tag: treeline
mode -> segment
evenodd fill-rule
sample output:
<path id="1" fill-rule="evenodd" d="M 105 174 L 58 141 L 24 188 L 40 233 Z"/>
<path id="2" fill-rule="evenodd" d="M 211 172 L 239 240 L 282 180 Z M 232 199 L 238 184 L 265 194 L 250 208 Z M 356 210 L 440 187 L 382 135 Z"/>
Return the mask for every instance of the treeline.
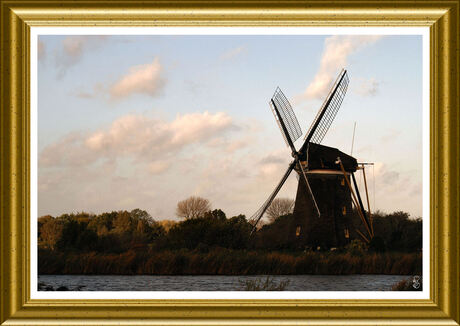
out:
<path id="1" fill-rule="evenodd" d="M 235 216 L 228 219 L 223 211 L 215 210 L 204 213 L 200 218 L 187 219 L 181 222 L 163 221 L 159 222 L 154 220 L 147 212 L 137 209 L 130 212 L 122 211 L 92 215 L 85 213 L 65 214 L 55 218 L 51 216 L 40 217 L 38 221 L 38 242 L 39 248 L 63 252 L 84 252 L 93 251 L 107 253 L 121 253 L 133 249 L 152 248 L 157 250 L 186 248 L 191 249 L 216 246 L 224 248 L 237 249 L 244 249 L 249 247 L 249 236 L 252 226 L 248 223 L 243 215 Z"/>
<path id="2" fill-rule="evenodd" d="M 381 238 L 382 248 L 373 248 L 355 239 L 349 245 L 332 252 L 313 252 L 292 247 L 287 243 L 285 231 L 292 215 L 285 215 L 262 227 L 250 238 L 252 226 L 243 215 L 228 218 L 222 210 L 207 211 L 196 218 L 188 218 L 181 222 L 165 221 L 156 221 L 145 211 L 136 209 L 130 212 L 122 211 L 94 215 L 86 213 L 66 214 L 57 217 L 47 216 L 40 217 L 38 221 L 39 273 L 44 274 L 246 274 L 339 274 L 364 273 L 414 274 L 421 269 L 421 220 L 410 219 L 408 214 L 399 211 L 391 214 L 374 213 L 374 231 Z"/>
<path id="3" fill-rule="evenodd" d="M 410 219 L 408 213 L 400 211 L 394 212 L 390 214 L 385 214 L 379 211 L 372 214 L 374 232 L 376 236 L 381 238 L 386 249 L 392 251 L 403 251 L 407 252 L 420 251 L 422 248 L 422 218 Z M 357 213 L 354 216 L 354 225 L 358 225 L 361 223 L 358 219 Z"/>

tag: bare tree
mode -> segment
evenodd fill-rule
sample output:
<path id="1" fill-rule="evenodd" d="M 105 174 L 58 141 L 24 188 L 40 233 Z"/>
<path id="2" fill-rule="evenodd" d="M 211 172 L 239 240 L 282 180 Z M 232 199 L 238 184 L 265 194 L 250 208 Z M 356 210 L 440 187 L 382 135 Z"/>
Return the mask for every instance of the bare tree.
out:
<path id="1" fill-rule="evenodd" d="M 271 222 L 275 221 L 278 217 L 292 213 L 294 206 L 294 200 L 289 198 L 275 198 L 267 210 L 267 216 Z"/>
<path id="2" fill-rule="evenodd" d="M 177 204 L 176 213 L 177 216 L 187 219 L 191 219 L 201 217 L 207 212 L 211 210 L 211 206 L 209 200 L 196 196 L 192 196 L 182 201 Z"/>

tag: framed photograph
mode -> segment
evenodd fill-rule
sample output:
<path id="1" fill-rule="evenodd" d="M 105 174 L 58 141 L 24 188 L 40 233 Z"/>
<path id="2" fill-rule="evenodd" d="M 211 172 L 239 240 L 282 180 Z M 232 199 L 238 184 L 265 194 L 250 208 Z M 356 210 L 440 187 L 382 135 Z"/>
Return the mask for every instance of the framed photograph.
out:
<path id="1" fill-rule="evenodd" d="M 1 161 L 2 230 L 1 235 L 1 323 L 6 325 L 171 324 L 335 324 L 459 325 L 458 192 L 458 2 L 361 4 L 351 3 L 226 3 L 132 2 L 102 3 L 2 1 L 2 62 Z"/>

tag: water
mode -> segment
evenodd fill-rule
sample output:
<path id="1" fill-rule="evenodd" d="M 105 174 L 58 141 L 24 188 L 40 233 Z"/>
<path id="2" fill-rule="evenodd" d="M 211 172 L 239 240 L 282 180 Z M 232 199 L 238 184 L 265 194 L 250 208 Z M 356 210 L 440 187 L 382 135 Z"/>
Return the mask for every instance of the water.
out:
<path id="1" fill-rule="evenodd" d="M 212 275 L 188 276 L 130 275 L 39 275 L 38 281 L 50 285 L 55 289 L 61 286 L 65 286 L 71 290 L 75 289 L 80 286 L 84 286 L 83 291 L 242 291 L 246 280 L 266 279 L 266 276 L 230 276 Z M 271 277 L 276 283 L 289 280 L 289 285 L 284 289 L 288 291 L 391 291 L 392 286 L 402 280 L 411 277 L 404 275 L 276 275 Z"/>

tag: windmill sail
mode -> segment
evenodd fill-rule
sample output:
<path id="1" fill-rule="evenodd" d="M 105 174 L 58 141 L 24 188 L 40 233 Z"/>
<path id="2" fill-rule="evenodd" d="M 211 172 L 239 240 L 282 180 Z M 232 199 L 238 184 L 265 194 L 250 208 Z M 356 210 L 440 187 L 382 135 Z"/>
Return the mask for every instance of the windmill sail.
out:
<path id="1" fill-rule="evenodd" d="M 298 121 L 288 100 L 279 87 L 278 87 L 275 92 L 270 102 L 270 106 L 283 136 L 287 146 L 293 148 L 293 143 L 302 135 L 302 131 Z"/>
<path id="2" fill-rule="evenodd" d="M 261 218 L 272 202 L 282 187 L 287 179 L 294 168 L 296 164 L 296 163 L 295 159 L 289 166 L 279 183 L 261 207 L 251 216 L 250 220 L 253 227 L 251 234 L 255 231 L 257 225 Z"/>
<path id="3" fill-rule="evenodd" d="M 288 147 L 290 147 L 294 157 L 297 152 L 293 143 L 303 134 L 297 119 L 289 102 L 279 87 L 278 86 L 270 102 L 270 106 L 286 143 Z M 264 203 L 253 215 L 250 219 L 252 222 L 253 228 L 251 234 L 254 232 L 258 223 L 282 187 L 292 171 L 297 164 L 298 160 L 297 157 L 289 166 L 278 185 L 277 186 Z"/>
<path id="4" fill-rule="evenodd" d="M 341 105 L 347 90 L 349 81 L 347 71 L 343 69 L 334 84 L 327 97 L 316 116 L 305 138 L 304 144 L 298 152 L 295 148 L 294 143 L 302 134 L 301 128 L 290 104 L 283 92 L 278 87 L 270 101 L 270 106 L 286 143 L 291 149 L 294 159 L 291 163 L 277 186 L 264 203 L 254 214 L 250 219 L 253 227 L 251 234 L 254 232 L 258 223 L 284 184 L 293 169 L 295 169 L 299 177 L 299 188 L 306 196 L 297 196 L 296 202 L 298 199 L 305 204 L 299 206 L 299 212 L 306 210 L 311 216 L 312 209 L 317 211 L 317 217 L 321 216 L 320 207 L 325 213 L 325 218 L 331 219 L 330 209 L 317 201 L 309 182 L 313 180 L 320 194 L 318 198 L 330 196 L 330 193 L 324 191 L 323 187 L 318 187 L 318 180 L 321 180 L 321 185 L 324 183 L 335 187 L 335 182 L 340 179 L 335 177 L 337 168 L 336 163 L 336 149 L 330 148 L 320 145 L 332 123 Z M 319 160 L 321 163 L 321 169 L 331 170 L 334 172 L 321 175 L 314 172 L 311 180 L 308 174 L 310 169 L 309 158 L 309 153 L 313 154 L 312 161 L 314 163 Z M 312 231 L 316 220 L 308 225 Z M 354 159 L 354 163 L 353 167 L 348 169 L 355 171 L 356 160 Z M 315 150 L 315 146 L 325 148 L 321 151 Z M 343 209 L 346 205 L 340 207 L 343 216 L 346 214 Z M 344 233 L 348 232 L 348 228 L 344 228 Z M 325 159 L 326 165 L 325 167 L 323 159 Z M 345 196 L 343 200 L 347 204 Z M 327 175 L 332 177 L 323 177 Z"/>
<path id="5" fill-rule="evenodd" d="M 349 81 L 346 69 L 342 69 L 342 70 L 332 88 L 323 104 L 317 114 L 305 137 L 305 142 L 301 150 L 310 142 L 320 144 L 325 136 L 337 113 L 345 96 L 348 86 Z"/>

